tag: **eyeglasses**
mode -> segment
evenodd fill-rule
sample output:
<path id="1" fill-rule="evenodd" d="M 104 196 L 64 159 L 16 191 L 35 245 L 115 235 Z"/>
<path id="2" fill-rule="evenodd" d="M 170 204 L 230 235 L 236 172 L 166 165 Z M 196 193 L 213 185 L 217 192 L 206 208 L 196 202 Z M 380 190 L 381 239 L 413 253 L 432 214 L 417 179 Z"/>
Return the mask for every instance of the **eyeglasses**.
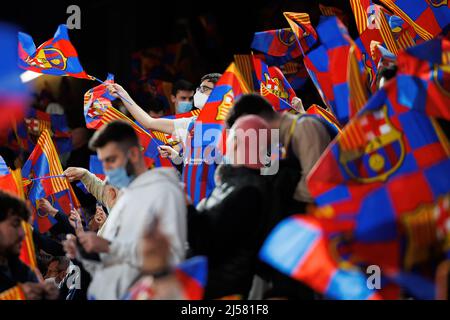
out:
<path id="1" fill-rule="evenodd" d="M 202 85 L 198 87 L 197 86 L 196 91 L 198 91 L 202 93 L 207 93 L 213 90 L 213 88 L 206 86 Z"/>

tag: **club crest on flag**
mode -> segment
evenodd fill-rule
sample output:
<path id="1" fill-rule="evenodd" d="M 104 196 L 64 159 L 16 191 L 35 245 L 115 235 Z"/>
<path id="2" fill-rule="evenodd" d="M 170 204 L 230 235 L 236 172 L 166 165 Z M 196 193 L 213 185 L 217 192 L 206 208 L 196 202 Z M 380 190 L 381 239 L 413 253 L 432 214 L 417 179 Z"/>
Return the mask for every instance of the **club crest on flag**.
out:
<path id="1" fill-rule="evenodd" d="M 45 69 L 50 69 L 55 68 L 64 71 L 67 66 L 67 59 L 64 55 L 59 49 L 55 48 L 43 48 L 38 50 L 35 56 L 33 57 L 30 56 L 26 58 L 25 62 L 31 66 L 40 68 Z"/>
<path id="2" fill-rule="evenodd" d="M 449 4 L 448 3 L 448 0 L 428 0 L 428 2 L 429 2 L 431 6 L 435 7 L 439 7 L 445 5 Z"/>
<path id="3" fill-rule="evenodd" d="M 288 99 L 289 95 L 285 88 L 284 88 L 283 84 L 277 77 L 271 78 L 268 73 L 264 73 L 265 81 L 261 83 L 261 93 L 263 96 L 267 96 L 270 92 L 271 93 L 282 99 Z"/>
<path id="4" fill-rule="evenodd" d="M 217 109 L 217 113 L 216 120 L 219 121 L 225 121 L 227 115 L 233 104 L 234 98 L 233 91 L 231 88 L 223 97 L 222 101 L 218 107 Z"/>
<path id="5" fill-rule="evenodd" d="M 353 179 L 359 182 L 363 183 L 382 182 L 387 180 L 402 164 L 405 156 L 405 148 L 402 137 L 402 133 L 391 124 L 387 115 L 387 107 L 383 106 L 380 110 L 362 116 L 359 122 L 360 130 L 364 136 L 366 143 L 364 148 L 348 148 L 343 145 L 342 141 L 339 143 L 340 149 L 339 161 L 348 175 Z"/>
<path id="6" fill-rule="evenodd" d="M 292 29 L 288 29 L 284 28 L 285 29 L 278 29 L 276 32 L 278 38 L 281 43 L 288 47 L 289 47 L 295 44 L 296 39 L 295 36 L 291 30 Z"/>

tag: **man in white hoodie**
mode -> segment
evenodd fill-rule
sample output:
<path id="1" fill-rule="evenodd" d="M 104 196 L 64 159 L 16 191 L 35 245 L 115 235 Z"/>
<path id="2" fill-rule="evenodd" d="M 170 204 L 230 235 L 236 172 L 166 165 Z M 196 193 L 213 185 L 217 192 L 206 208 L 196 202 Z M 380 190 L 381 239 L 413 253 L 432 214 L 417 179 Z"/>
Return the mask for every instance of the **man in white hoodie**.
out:
<path id="1" fill-rule="evenodd" d="M 90 147 L 97 150 L 97 154 L 102 164 L 109 183 L 121 189 L 121 195 L 111 211 L 101 237 L 94 233 L 81 231 L 77 233 L 78 247 L 74 236 L 68 236 L 68 240 L 64 244 L 65 250 L 70 258 L 77 258 L 81 260 L 84 267 L 92 274 L 92 281 L 88 290 L 88 298 L 93 299 L 103 299 L 110 300 L 122 298 L 139 274 L 139 268 L 142 264 L 142 258 L 139 254 L 138 244 L 143 233 L 157 218 L 162 232 L 170 239 L 171 250 L 170 261 L 171 265 L 179 264 L 184 258 L 186 246 L 186 205 L 184 195 L 175 170 L 171 168 L 156 168 L 148 171 L 145 164 L 137 136 L 132 127 L 123 121 L 114 121 L 96 132 L 90 143 Z"/>

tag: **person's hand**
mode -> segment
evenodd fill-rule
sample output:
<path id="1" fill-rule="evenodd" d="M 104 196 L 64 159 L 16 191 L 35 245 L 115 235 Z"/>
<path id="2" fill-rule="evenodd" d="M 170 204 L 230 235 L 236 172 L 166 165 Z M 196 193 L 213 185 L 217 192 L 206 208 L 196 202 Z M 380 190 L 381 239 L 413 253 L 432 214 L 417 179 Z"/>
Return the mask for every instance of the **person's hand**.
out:
<path id="1" fill-rule="evenodd" d="M 43 288 L 43 298 L 46 300 L 57 300 L 59 297 L 59 291 L 58 289 L 54 284 L 50 283 L 47 282 L 47 283 L 42 284 Z"/>
<path id="2" fill-rule="evenodd" d="M 83 247 L 86 252 L 89 253 L 108 253 L 109 251 L 109 241 L 101 237 L 97 236 L 97 234 L 93 232 L 85 232 L 78 235 L 78 239 L 80 243 Z"/>
<path id="3" fill-rule="evenodd" d="M 169 146 L 165 145 L 162 145 L 158 147 L 159 152 L 162 158 L 169 158 L 173 159 L 179 156 L 179 153 L 173 148 Z"/>
<path id="4" fill-rule="evenodd" d="M 70 259 L 76 259 L 79 254 L 77 247 L 77 238 L 73 235 L 72 234 L 68 234 L 66 237 L 66 240 L 62 242 L 64 251 L 66 252 L 66 257 Z"/>
<path id="5" fill-rule="evenodd" d="M 128 102 L 125 100 L 131 101 L 131 98 L 127 92 L 123 87 L 118 84 L 114 83 L 116 84 L 109 84 L 107 87 L 107 88 L 109 92 L 113 97 L 121 99 L 124 102 Z"/>
<path id="6" fill-rule="evenodd" d="M 70 182 L 81 180 L 83 177 L 88 171 L 87 169 L 76 167 L 69 167 L 64 171 L 64 175 L 68 178 Z"/>
<path id="7" fill-rule="evenodd" d="M 306 112 L 301 99 L 297 97 L 294 97 L 291 102 L 291 104 L 292 108 L 301 114 L 307 113 Z"/>
<path id="8" fill-rule="evenodd" d="M 144 272 L 149 273 L 154 273 L 158 272 L 167 268 L 169 259 L 170 251 L 170 242 L 167 236 L 161 232 L 159 225 L 159 220 L 156 220 L 151 227 L 147 229 L 144 233 L 140 243 L 140 249 L 142 256 L 143 260 L 143 264 L 142 268 Z"/>
<path id="9" fill-rule="evenodd" d="M 94 216 L 94 219 L 98 226 L 101 228 L 105 222 L 107 218 L 106 214 L 101 206 L 97 206 L 96 208 L 96 212 Z"/>
<path id="10" fill-rule="evenodd" d="M 49 214 L 53 217 L 58 213 L 58 210 L 52 206 L 48 200 L 44 198 L 43 198 L 39 200 L 39 204 L 38 209 L 42 212 Z"/>
<path id="11" fill-rule="evenodd" d="M 83 229 L 81 219 L 79 212 L 75 209 L 73 208 L 70 213 L 69 220 L 69 222 L 71 225 L 75 230 L 77 232 Z"/>
<path id="12" fill-rule="evenodd" d="M 40 300 L 42 297 L 44 292 L 43 287 L 40 283 L 37 283 L 27 282 L 20 285 L 21 289 L 22 289 L 25 296 L 26 300 Z"/>

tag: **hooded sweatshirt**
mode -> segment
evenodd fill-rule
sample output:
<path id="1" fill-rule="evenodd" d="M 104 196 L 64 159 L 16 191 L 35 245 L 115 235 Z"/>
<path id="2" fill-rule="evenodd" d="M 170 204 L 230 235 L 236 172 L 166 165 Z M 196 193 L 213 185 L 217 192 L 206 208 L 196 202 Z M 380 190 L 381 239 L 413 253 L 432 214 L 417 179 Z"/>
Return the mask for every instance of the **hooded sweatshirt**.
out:
<path id="1" fill-rule="evenodd" d="M 142 260 L 138 250 L 138 246 L 144 231 L 154 220 L 158 216 L 160 229 L 169 239 L 171 246 L 171 266 L 180 263 L 184 258 L 187 245 L 186 204 L 182 189 L 175 170 L 170 168 L 155 168 L 137 177 L 128 187 L 121 190 L 121 195 L 108 217 L 108 222 L 102 233 L 102 237 L 110 241 L 110 248 L 109 253 L 100 253 L 100 262 L 96 263 L 89 261 L 83 260 L 85 268 L 92 274 L 92 281 L 88 290 L 89 299 L 113 300 L 122 298 L 129 287 L 139 274 L 139 268 L 142 264 Z"/>

